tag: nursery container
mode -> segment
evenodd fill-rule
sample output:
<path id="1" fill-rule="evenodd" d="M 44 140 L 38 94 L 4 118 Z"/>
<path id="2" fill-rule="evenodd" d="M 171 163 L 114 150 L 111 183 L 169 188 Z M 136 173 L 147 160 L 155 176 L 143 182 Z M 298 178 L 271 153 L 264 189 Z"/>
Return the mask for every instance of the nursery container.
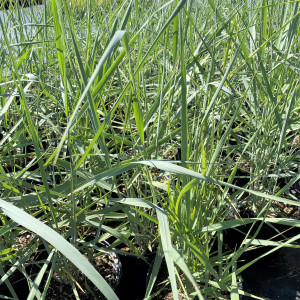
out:
<path id="1" fill-rule="evenodd" d="M 244 280 L 243 284 L 245 292 L 247 292 L 257 296 L 269 299 L 300 300 L 300 248 L 282 248 L 279 252 L 279 254 L 275 260 L 267 257 L 262 260 L 264 260 L 263 264 L 255 264 L 243 271 L 242 274 Z M 244 295 L 241 299 L 245 300 L 252 299 L 252 298 Z"/>
<path id="2" fill-rule="evenodd" d="M 119 285 L 116 292 L 120 300 L 140 300 L 144 299 L 145 294 L 147 285 L 146 284 L 147 273 L 150 265 L 155 256 L 155 253 L 145 255 L 145 257 L 148 261 L 148 263 L 142 259 L 138 257 L 131 255 L 119 255 L 121 261 L 122 267 L 122 277 Z"/>
<path id="3" fill-rule="evenodd" d="M 9 276 L 9 281 L 13 289 L 17 296 L 20 300 L 25 299 L 26 299 L 29 292 L 28 284 L 26 278 L 23 273 L 18 270 L 15 270 L 11 276 Z M 8 287 L 4 282 L 0 286 L 0 298 L 5 299 L 6 296 L 7 298 L 8 299 L 12 299 L 13 296 Z"/>
<path id="4" fill-rule="evenodd" d="M 260 259 L 242 272 L 241 275 L 243 279 L 243 288 L 245 292 L 264 298 L 274 300 L 272 299 L 300 300 L 300 242 L 292 243 L 296 248 L 282 248 Z M 291 227 L 286 225 L 271 223 L 273 224 L 264 223 L 255 239 L 278 241 L 283 241 L 300 234 L 300 229 L 297 227 Z M 248 239 L 251 238 L 261 224 L 258 220 L 251 229 L 252 224 L 243 225 L 236 228 L 229 229 L 224 231 L 224 244 L 232 251 L 239 249 L 241 244 L 247 233 L 251 230 Z M 262 246 L 252 250 L 244 252 L 239 258 L 237 266 L 240 267 L 247 264 L 256 258 L 274 248 L 270 246 Z M 241 299 L 252 299 L 247 296 L 242 296 Z"/>

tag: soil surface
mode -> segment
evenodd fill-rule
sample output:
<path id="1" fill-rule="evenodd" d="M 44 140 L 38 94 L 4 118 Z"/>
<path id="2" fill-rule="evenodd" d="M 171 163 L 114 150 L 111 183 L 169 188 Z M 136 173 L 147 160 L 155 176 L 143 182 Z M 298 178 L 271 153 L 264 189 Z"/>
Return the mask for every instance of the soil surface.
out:
<path id="1" fill-rule="evenodd" d="M 112 288 L 115 289 L 120 279 L 120 275 L 116 270 L 116 261 L 117 257 L 111 254 L 106 254 L 99 256 L 95 257 L 94 266 L 101 275 Z M 76 299 L 74 294 L 72 285 L 66 280 L 60 276 L 55 272 L 50 283 L 47 293 L 46 300 L 71 300 Z M 76 280 L 76 282 L 73 278 L 74 287 L 76 284 L 76 289 L 78 293 L 81 300 L 99 300 L 106 299 L 101 293 L 82 273 L 77 270 L 72 275 Z"/>
<path id="2" fill-rule="evenodd" d="M 18 249 L 21 250 L 35 237 L 32 234 L 27 232 L 28 233 L 24 233 L 19 236 L 15 237 L 15 239 Z"/>

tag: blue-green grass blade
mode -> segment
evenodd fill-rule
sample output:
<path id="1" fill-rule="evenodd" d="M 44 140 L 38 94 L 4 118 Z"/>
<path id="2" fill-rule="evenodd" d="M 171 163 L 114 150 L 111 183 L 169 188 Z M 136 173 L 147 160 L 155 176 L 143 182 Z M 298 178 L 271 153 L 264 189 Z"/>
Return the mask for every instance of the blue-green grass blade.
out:
<path id="1" fill-rule="evenodd" d="M 64 142 L 67 137 L 68 134 L 74 125 L 74 122 L 76 118 L 81 105 L 88 93 L 93 83 L 97 77 L 105 62 L 110 55 L 114 50 L 117 45 L 122 38 L 125 33 L 125 31 L 117 31 L 112 39 L 109 44 L 107 48 L 103 54 L 99 62 L 87 84 L 79 99 L 75 108 L 70 118 L 63 135 L 62 134 L 61 140 L 56 149 L 47 161 L 45 165 L 48 165 L 53 158 L 54 158 L 54 164 L 55 164 L 58 158 L 61 149 Z"/>

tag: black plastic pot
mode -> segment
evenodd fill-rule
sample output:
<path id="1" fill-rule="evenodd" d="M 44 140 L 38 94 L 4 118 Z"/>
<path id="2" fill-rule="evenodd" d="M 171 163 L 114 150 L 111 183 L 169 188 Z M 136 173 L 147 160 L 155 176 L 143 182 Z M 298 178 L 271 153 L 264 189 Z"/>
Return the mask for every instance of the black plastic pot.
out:
<path id="1" fill-rule="evenodd" d="M 26 299 L 29 292 L 29 289 L 28 284 L 26 278 L 23 274 L 23 273 L 18 270 L 17 270 L 13 272 L 13 273 L 8 279 L 14 291 L 19 299 L 20 300 Z M 13 296 L 8 287 L 4 282 L 0 286 L 0 298 L 9 297 L 10 297 L 11 300 Z"/>
<path id="2" fill-rule="evenodd" d="M 253 264 L 241 273 L 243 280 L 243 290 L 248 293 L 268 299 L 300 300 L 300 248 L 282 248 L 264 257 Z M 292 227 L 284 225 L 272 223 L 273 228 L 265 223 L 262 226 L 256 238 L 265 240 L 280 241 L 296 236 L 300 231 L 298 227 Z M 240 248 L 241 243 L 250 229 L 252 224 L 247 224 L 242 226 L 224 231 L 224 243 L 228 249 L 234 251 Z M 239 259 L 237 266 L 240 267 L 250 262 L 254 259 L 274 248 L 262 246 L 254 250 L 244 252 Z M 259 227 L 260 223 L 258 220 L 251 230 L 248 238 L 251 238 Z M 252 299 L 251 297 L 245 296 L 240 298 L 244 300 Z"/>
<path id="3" fill-rule="evenodd" d="M 251 223 L 239 226 L 235 228 L 228 229 L 223 231 L 223 242 L 226 249 L 223 250 L 228 250 L 235 251 L 240 248 L 241 244 L 249 231 L 248 239 L 252 238 L 261 225 L 260 221 L 255 223 Z M 267 240 L 276 241 L 281 241 L 292 237 L 300 233 L 300 229 L 297 227 L 291 227 L 291 226 L 273 223 L 264 223 L 261 227 L 255 239 Z M 254 259 L 272 249 L 274 247 L 268 246 L 260 246 L 253 250 L 245 251 L 239 259 L 238 267 Z M 272 259 L 276 259 L 280 252 L 279 250 L 274 252 L 267 256 L 269 260 Z M 243 212 L 242 218 L 254 218 L 256 217 L 253 213 L 249 212 L 249 215 L 245 215 L 245 212 Z M 255 264 L 264 264 L 265 259 L 261 259 Z"/>
<path id="4" fill-rule="evenodd" d="M 161 264 L 157 275 L 157 278 L 152 290 L 152 294 L 157 292 L 163 287 L 158 287 L 157 284 L 159 284 L 164 281 L 168 278 L 168 272 L 166 263 L 165 258 L 162 258 Z M 146 287 L 148 286 L 150 279 L 155 263 L 155 259 L 154 258 L 148 270 L 146 280 Z"/>
<path id="5" fill-rule="evenodd" d="M 146 290 L 146 282 L 147 274 L 150 265 L 155 256 L 155 252 L 144 256 L 148 261 L 148 263 L 141 259 L 135 256 L 129 255 L 119 255 L 121 261 L 122 267 L 122 277 L 119 285 L 117 289 L 116 288 L 116 293 L 120 300 L 140 300 L 144 299 L 145 294 Z"/>
<path id="6" fill-rule="evenodd" d="M 276 260 L 270 260 L 267 256 L 264 260 L 264 265 L 254 265 L 242 272 L 244 291 L 252 294 L 261 297 L 273 300 L 277 299 L 292 300 L 300 300 L 300 249 L 286 248 L 282 248 L 279 252 L 279 254 Z M 244 296 L 240 299 L 246 300 L 254 298 Z"/>

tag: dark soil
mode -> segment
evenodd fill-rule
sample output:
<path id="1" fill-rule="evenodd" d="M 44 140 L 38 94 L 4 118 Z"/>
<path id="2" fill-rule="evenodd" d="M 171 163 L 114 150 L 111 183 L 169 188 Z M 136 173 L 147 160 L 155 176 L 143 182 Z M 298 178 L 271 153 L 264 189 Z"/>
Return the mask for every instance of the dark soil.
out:
<path id="1" fill-rule="evenodd" d="M 112 288 L 115 289 L 119 282 L 120 278 L 120 270 L 116 265 L 118 262 L 117 256 L 111 253 L 108 253 L 94 258 L 94 266 L 101 275 Z M 72 300 L 76 298 L 73 292 L 73 288 L 69 281 L 70 279 L 62 278 L 58 273 L 54 273 L 53 277 L 48 288 L 47 293 L 46 300 Z M 80 299 L 85 300 L 99 300 L 106 299 L 101 293 L 81 272 L 76 269 L 72 274 L 73 278 L 76 278 L 76 282 L 73 280 L 76 286 Z M 46 278 L 42 286 L 42 291 L 46 283 Z"/>
<path id="2" fill-rule="evenodd" d="M 21 250 L 35 237 L 32 234 L 27 232 L 28 233 L 24 233 L 19 236 L 15 237 L 15 240 L 17 244 L 18 249 Z"/>

